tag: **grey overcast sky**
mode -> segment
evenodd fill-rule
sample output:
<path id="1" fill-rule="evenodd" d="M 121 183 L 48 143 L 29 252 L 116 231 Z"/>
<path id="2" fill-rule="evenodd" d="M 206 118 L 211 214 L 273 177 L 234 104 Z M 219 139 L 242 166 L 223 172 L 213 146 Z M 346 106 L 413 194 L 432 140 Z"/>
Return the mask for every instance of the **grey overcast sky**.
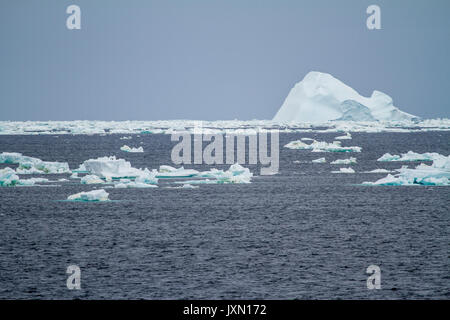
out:
<path id="1" fill-rule="evenodd" d="M 405 111 L 425 118 L 450 117 L 449 95 L 450 87 L 450 0 L 340 0 L 145 0 L 42 0 L 36 1 L 0 0 L 0 120 L 139 120 L 184 119 L 214 120 L 219 119 L 272 119 L 293 85 L 312 70 L 330 73 L 367 97 L 375 88 L 392 96 L 396 106 Z M 368 30 L 366 26 L 366 7 L 374 3 L 381 7 L 381 30 Z M 81 30 L 67 30 L 66 25 L 66 7 L 74 3 L 81 8 Z"/>

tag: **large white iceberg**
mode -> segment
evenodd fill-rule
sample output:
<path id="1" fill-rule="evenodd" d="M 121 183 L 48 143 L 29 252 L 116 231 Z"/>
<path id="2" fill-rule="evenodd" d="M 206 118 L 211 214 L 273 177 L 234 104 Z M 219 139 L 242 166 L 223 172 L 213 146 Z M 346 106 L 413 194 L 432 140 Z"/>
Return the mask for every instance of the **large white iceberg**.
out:
<path id="1" fill-rule="evenodd" d="M 16 171 L 20 174 L 53 174 L 68 173 L 70 172 L 69 167 L 67 162 L 57 162 L 43 161 L 40 159 L 23 155 L 19 153 L 4 152 L 0 154 L 0 163 L 15 164 L 19 165 Z"/>
<path id="2" fill-rule="evenodd" d="M 87 192 L 82 192 L 68 196 L 67 200 L 76 201 L 108 201 L 109 199 L 109 195 L 104 189 L 100 189 L 98 190 L 94 190 Z"/>
<path id="3" fill-rule="evenodd" d="M 365 182 L 362 184 L 369 185 L 431 185 L 446 186 L 450 185 L 450 156 L 440 156 L 434 157 L 432 165 L 421 164 L 414 169 L 410 169 L 406 167 L 396 170 L 400 172 L 395 175 L 388 174 L 385 178 L 380 179 L 374 182 Z"/>
<path id="4" fill-rule="evenodd" d="M 280 109 L 275 116 L 273 120 L 279 122 L 324 122 L 332 120 L 361 121 L 372 121 L 377 120 L 388 121 L 393 120 L 398 121 L 417 119 L 417 117 L 399 110 L 393 104 L 392 98 L 385 94 L 379 91 L 373 91 L 372 95 L 368 98 L 362 96 L 356 91 L 339 80 L 327 73 L 315 72 L 309 72 L 305 77 L 292 88 Z"/>

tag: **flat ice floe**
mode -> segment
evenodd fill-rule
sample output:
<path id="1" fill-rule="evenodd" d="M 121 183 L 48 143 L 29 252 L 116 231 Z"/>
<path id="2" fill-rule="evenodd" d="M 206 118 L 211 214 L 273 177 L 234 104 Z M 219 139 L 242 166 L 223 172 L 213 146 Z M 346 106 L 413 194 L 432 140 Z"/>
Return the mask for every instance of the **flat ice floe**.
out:
<path id="1" fill-rule="evenodd" d="M 184 167 L 176 168 L 166 165 L 161 165 L 159 169 L 159 171 L 156 176 L 158 178 L 187 178 L 196 176 L 199 172 L 199 171 L 192 169 L 184 169 Z"/>
<path id="2" fill-rule="evenodd" d="M 83 176 L 80 180 L 81 184 L 101 184 L 105 182 L 105 181 L 100 178 L 96 175 L 88 175 L 90 174 Z"/>
<path id="3" fill-rule="evenodd" d="M 122 179 L 117 182 L 114 183 L 114 187 L 117 188 L 155 188 L 159 187 L 155 184 L 152 184 L 138 181 L 134 180 L 124 179 Z"/>
<path id="4" fill-rule="evenodd" d="M 326 163 L 326 158 L 320 158 L 316 159 L 311 161 L 313 163 Z"/>
<path id="5" fill-rule="evenodd" d="M 312 152 L 361 152 L 362 147 L 355 146 L 345 147 L 341 146 L 341 141 L 335 141 L 331 143 L 323 142 L 314 140 L 309 144 L 305 143 L 300 140 L 296 140 L 290 142 L 284 146 L 285 148 L 303 150 L 312 150 Z"/>
<path id="6" fill-rule="evenodd" d="M 68 196 L 66 200 L 77 201 L 108 201 L 109 199 L 109 195 L 104 189 L 100 189 L 98 190 L 94 190 L 87 192 L 82 192 Z"/>
<path id="7" fill-rule="evenodd" d="M 251 179 L 253 175 L 248 168 L 243 168 L 240 164 L 236 163 L 236 164 L 231 165 L 227 171 L 219 170 L 214 168 L 208 171 L 201 172 L 196 175 L 196 177 L 203 178 L 210 178 L 214 180 L 205 179 L 207 180 L 192 180 L 180 182 L 186 184 L 230 184 L 251 183 Z"/>
<path id="8" fill-rule="evenodd" d="M 365 173 L 388 173 L 392 172 L 386 169 L 374 169 L 374 170 L 362 172 Z"/>
<path id="9" fill-rule="evenodd" d="M 355 164 L 357 163 L 357 159 L 353 157 L 351 157 L 347 159 L 338 159 L 334 161 L 333 161 L 329 164 Z"/>
<path id="10" fill-rule="evenodd" d="M 174 186 L 171 186 L 165 188 L 167 189 L 197 189 L 200 187 L 189 184 L 185 183 L 181 186 L 172 187 Z"/>
<path id="11" fill-rule="evenodd" d="M 13 164 L 17 164 L 19 165 L 15 172 L 22 174 L 52 174 L 71 173 L 67 162 L 56 162 L 44 161 L 40 159 L 32 157 L 22 155 L 21 153 L 16 153 L 4 152 L 0 154 L 0 163 Z"/>
<path id="12" fill-rule="evenodd" d="M 125 152 L 136 153 L 143 153 L 144 151 L 142 146 L 137 148 L 131 147 L 127 146 L 129 145 L 125 145 L 121 147 L 120 150 Z"/>
<path id="13" fill-rule="evenodd" d="M 332 171 L 332 173 L 355 173 L 354 169 L 350 168 L 340 168 L 339 171 Z"/>
<path id="14" fill-rule="evenodd" d="M 369 185 L 399 186 L 410 185 L 425 185 L 448 186 L 450 178 L 450 156 L 438 156 L 433 159 L 433 163 L 431 165 L 421 164 L 414 169 L 410 169 L 406 167 L 398 168 L 399 173 L 394 175 L 389 174 L 385 177 L 374 182 L 365 182 L 362 184 Z"/>
<path id="15" fill-rule="evenodd" d="M 36 184 L 37 183 L 44 183 L 49 182 L 48 179 L 42 178 L 38 178 L 20 179 L 20 178 L 16 173 L 16 171 L 8 167 L 7 167 L 3 169 L 0 169 L 0 186 L 6 187 L 9 186 L 32 186 Z"/>
<path id="16" fill-rule="evenodd" d="M 348 140 L 352 139 L 352 137 L 350 133 L 348 132 L 345 134 L 347 135 L 335 137 L 334 139 L 337 140 Z"/>
<path id="17" fill-rule="evenodd" d="M 432 161 L 441 157 L 443 156 L 437 153 L 424 153 L 422 154 L 416 153 L 412 151 L 408 151 L 406 154 L 396 155 L 392 155 L 389 153 L 384 154 L 384 155 L 377 160 L 378 161 Z"/>

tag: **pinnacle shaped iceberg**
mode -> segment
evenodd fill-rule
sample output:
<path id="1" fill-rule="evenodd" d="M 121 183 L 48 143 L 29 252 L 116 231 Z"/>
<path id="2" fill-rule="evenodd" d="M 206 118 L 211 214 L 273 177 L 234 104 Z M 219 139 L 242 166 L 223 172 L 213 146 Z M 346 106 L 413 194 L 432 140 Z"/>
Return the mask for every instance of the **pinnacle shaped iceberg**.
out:
<path id="1" fill-rule="evenodd" d="M 361 121 L 407 121 L 419 118 L 400 110 L 393 105 L 393 101 L 391 97 L 379 91 L 373 91 L 371 97 L 363 97 L 356 91 L 331 75 L 326 73 L 317 72 L 313 71 L 308 73 L 303 80 L 299 82 L 292 88 L 280 109 L 274 117 L 273 121 L 282 122 L 324 122 L 332 120 Z"/>

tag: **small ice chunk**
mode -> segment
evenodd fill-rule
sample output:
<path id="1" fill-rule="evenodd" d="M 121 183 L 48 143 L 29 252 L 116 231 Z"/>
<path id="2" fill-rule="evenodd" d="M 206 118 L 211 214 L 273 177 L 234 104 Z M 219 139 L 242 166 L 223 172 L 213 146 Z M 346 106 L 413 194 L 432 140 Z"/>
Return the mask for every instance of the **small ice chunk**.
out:
<path id="1" fill-rule="evenodd" d="M 109 195 L 104 189 L 100 189 L 98 190 L 94 190 L 87 192 L 82 192 L 68 196 L 67 200 L 78 201 L 108 201 L 109 199 Z"/>
<path id="2" fill-rule="evenodd" d="M 332 171 L 332 173 L 355 173 L 355 171 L 351 168 L 340 168 L 339 171 Z"/>
<path id="3" fill-rule="evenodd" d="M 95 175 L 87 175 L 83 177 L 82 177 L 80 181 L 82 185 L 83 184 L 101 184 L 105 182 L 102 179 Z"/>
<path id="4" fill-rule="evenodd" d="M 316 159 L 311 161 L 313 163 L 326 163 L 326 158 L 323 157 L 323 158 Z"/>
<path id="5" fill-rule="evenodd" d="M 338 159 L 334 161 L 331 162 L 331 164 L 344 164 L 348 165 L 349 164 L 353 164 L 357 163 L 357 159 L 353 157 L 348 158 L 350 159 Z"/>
<path id="6" fill-rule="evenodd" d="M 125 152 L 136 153 L 143 153 L 144 151 L 142 146 L 137 148 L 127 146 L 126 144 L 119 149 Z"/>

